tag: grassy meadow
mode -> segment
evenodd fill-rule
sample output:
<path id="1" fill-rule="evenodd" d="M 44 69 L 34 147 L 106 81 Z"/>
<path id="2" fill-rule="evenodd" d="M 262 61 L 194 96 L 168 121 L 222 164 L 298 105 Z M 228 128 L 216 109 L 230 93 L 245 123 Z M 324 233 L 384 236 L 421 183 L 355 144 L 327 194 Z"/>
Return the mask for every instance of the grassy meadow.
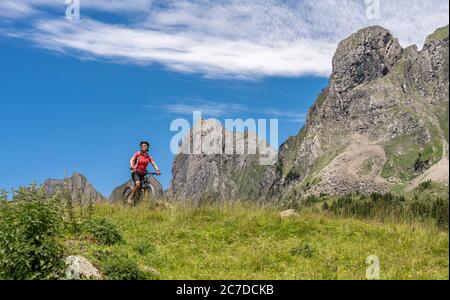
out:
<path id="1" fill-rule="evenodd" d="M 335 217 L 319 212 L 303 211 L 297 216 L 281 219 L 276 209 L 247 206 L 241 204 L 224 207 L 212 207 L 157 210 L 146 209 L 144 204 L 137 208 L 128 208 L 120 206 L 98 205 L 93 208 L 93 216 L 109 219 L 117 225 L 123 235 L 123 241 L 110 246 L 99 245 L 88 238 L 79 237 L 70 243 L 70 252 L 85 256 L 101 269 L 109 255 L 123 256 L 135 261 L 141 270 L 150 268 L 158 270 L 150 277 L 154 279 L 350 279 L 362 280 L 366 278 L 366 258 L 370 255 L 379 256 L 381 268 L 381 279 L 448 279 L 449 256 L 448 233 L 430 224 L 392 224 Z"/>
<path id="2" fill-rule="evenodd" d="M 93 204 L 78 206 L 65 194 L 49 196 L 44 190 L 33 187 L 23 188 L 16 192 L 13 201 L 7 201 L 5 193 L 0 193 L 0 279 L 66 279 L 64 259 L 70 255 L 80 255 L 86 258 L 100 271 L 102 279 L 138 280 L 157 279 L 248 279 L 299 279 L 366 280 L 367 261 L 368 256 L 378 256 L 380 263 L 380 280 L 405 279 L 449 279 L 448 199 L 439 198 L 416 201 L 392 195 L 348 196 L 337 198 L 311 198 L 307 201 L 268 205 L 242 202 L 196 206 L 145 201 L 132 208 L 123 205 Z M 295 207 L 296 215 L 281 219 L 280 211 Z"/>

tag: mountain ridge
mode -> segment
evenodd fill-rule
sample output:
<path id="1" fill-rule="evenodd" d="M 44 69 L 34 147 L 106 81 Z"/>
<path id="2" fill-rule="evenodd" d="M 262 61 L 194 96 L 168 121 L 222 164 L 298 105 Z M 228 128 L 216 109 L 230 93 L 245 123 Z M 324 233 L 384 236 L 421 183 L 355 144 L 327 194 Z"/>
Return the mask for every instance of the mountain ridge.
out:
<path id="1" fill-rule="evenodd" d="M 42 186 L 48 194 L 53 194 L 64 190 L 68 191 L 70 196 L 72 200 L 82 204 L 87 204 L 90 200 L 94 203 L 98 203 L 106 201 L 106 198 L 99 192 L 95 188 L 87 179 L 87 178 L 79 173 L 75 172 L 71 176 L 63 179 L 48 179 L 44 182 Z"/>
<path id="2" fill-rule="evenodd" d="M 264 167 L 255 174 L 245 177 L 236 185 L 244 187 L 252 186 L 256 190 L 242 189 L 242 193 L 234 193 L 233 198 L 261 199 L 267 200 L 300 195 L 338 195 L 356 192 L 364 193 L 397 191 L 404 192 L 409 184 L 439 163 L 448 159 L 448 113 L 448 26 L 438 29 L 427 38 L 423 48 L 420 52 L 415 45 L 403 49 L 396 38 L 388 30 L 378 26 L 371 26 L 360 30 L 341 41 L 333 58 L 333 70 L 328 87 L 324 89 L 309 111 L 307 122 L 298 135 L 291 137 L 280 147 L 279 160 L 275 166 Z M 238 174 L 244 174 L 255 168 L 255 164 L 247 164 L 248 160 L 241 158 L 226 167 L 238 170 Z M 173 168 L 173 174 L 183 173 L 184 166 L 191 166 L 195 158 L 176 156 Z M 190 169 L 190 173 L 200 177 L 196 179 L 207 183 L 219 178 L 213 174 L 204 177 L 199 171 L 212 161 L 205 155 L 200 169 Z M 187 178 L 184 184 L 190 188 L 190 196 L 200 198 L 209 192 L 202 185 L 190 186 Z M 438 178 L 448 186 L 448 171 Z M 225 185 L 225 192 L 215 196 L 222 200 L 226 199 L 227 189 Z M 171 186 L 170 193 L 176 195 L 180 192 L 175 186 Z M 236 181 L 231 173 L 227 173 L 227 181 Z"/>
<path id="3" fill-rule="evenodd" d="M 401 141 L 395 140 L 403 138 L 408 145 L 416 144 L 425 146 L 414 152 L 426 152 L 432 166 L 439 161 L 439 142 L 443 148 L 448 147 L 448 142 L 441 141 L 440 127 L 424 123 L 436 123 L 441 105 L 447 105 L 446 119 L 448 120 L 448 74 L 444 74 L 448 67 L 448 56 L 443 58 L 442 52 L 448 53 L 448 35 L 443 39 L 428 38 L 423 50 L 418 51 L 416 45 L 403 49 L 389 31 L 378 26 L 362 29 L 340 43 L 333 60 L 333 70 L 329 86 L 310 110 L 307 123 L 300 133 L 281 147 L 281 159 L 279 163 L 288 165 L 278 177 L 276 181 L 281 194 L 301 184 L 299 192 L 309 194 L 342 194 L 354 192 L 387 192 L 393 189 L 393 185 L 414 179 L 409 169 L 396 162 L 405 158 L 396 147 Z M 365 168 L 351 168 L 356 161 L 366 165 L 368 174 L 353 174 Z M 430 115 L 428 111 L 434 101 L 437 106 Z M 413 166 L 416 157 L 411 157 L 407 163 Z M 432 144 L 431 149 L 422 149 Z M 433 140 L 439 135 L 439 141 Z M 344 172 L 344 176 L 335 173 Z M 438 90 L 443 95 L 436 95 Z"/>

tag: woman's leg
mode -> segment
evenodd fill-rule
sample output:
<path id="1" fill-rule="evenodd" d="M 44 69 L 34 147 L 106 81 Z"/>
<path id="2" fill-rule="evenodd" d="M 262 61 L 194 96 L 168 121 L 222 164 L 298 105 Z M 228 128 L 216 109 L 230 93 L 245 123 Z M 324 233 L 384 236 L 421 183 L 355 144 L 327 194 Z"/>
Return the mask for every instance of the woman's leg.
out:
<path id="1" fill-rule="evenodd" d="M 141 187 L 142 183 L 141 184 L 141 179 L 139 175 L 137 173 L 133 172 L 131 177 L 134 183 L 134 187 L 128 199 L 128 205 L 133 206 L 134 204 L 134 198 L 137 192 Z"/>
<path id="2" fill-rule="evenodd" d="M 137 181 L 136 180 L 135 185 L 130 196 L 128 200 L 128 204 L 131 206 L 135 205 L 134 204 L 134 198 L 137 192 L 141 187 L 141 181 Z"/>

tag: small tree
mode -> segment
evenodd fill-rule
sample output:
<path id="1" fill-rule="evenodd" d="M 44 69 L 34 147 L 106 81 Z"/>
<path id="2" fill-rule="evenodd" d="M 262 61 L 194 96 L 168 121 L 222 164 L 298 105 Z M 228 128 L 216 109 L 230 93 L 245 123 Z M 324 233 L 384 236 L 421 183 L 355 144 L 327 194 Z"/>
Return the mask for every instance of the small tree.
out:
<path id="1" fill-rule="evenodd" d="M 426 160 L 423 158 L 422 153 L 419 153 L 419 155 L 415 162 L 414 167 L 416 173 L 418 173 L 422 174 L 424 171 L 428 166 L 430 162 L 430 159 L 426 159 Z"/>
<path id="2" fill-rule="evenodd" d="M 3 195 L 0 204 L 0 279 L 26 280 L 31 279 L 55 279 L 61 277 L 64 266 L 63 261 L 64 248 L 60 242 L 60 238 L 63 226 L 62 210 L 56 198 L 50 197 L 42 190 L 33 186 L 29 188 L 22 188 L 16 191 L 12 201 L 7 201 Z"/>

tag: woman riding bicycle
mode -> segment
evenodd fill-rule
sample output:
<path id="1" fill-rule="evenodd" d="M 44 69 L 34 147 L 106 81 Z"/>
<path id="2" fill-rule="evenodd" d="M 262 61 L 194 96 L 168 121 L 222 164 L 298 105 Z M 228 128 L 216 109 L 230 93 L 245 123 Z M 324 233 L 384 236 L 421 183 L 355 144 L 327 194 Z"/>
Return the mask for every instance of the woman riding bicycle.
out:
<path id="1" fill-rule="evenodd" d="M 133 200 L 136 193 L 141 187 L 146 175 L 148 174 L 147 169 L 148 164 L 151 163 L 156 171 L 156 175 L 162 175 L 158 167 L 152 157 L 148 154 L 150 143 L 146 141 L 142 141 L 140 144 L 140 151 L 136 152 L 132 157 L 130 161 L 130 169 L 133 171 L 131 176 L 134 183 L 134 187 L 128 199 L 128 204 L 133 206 Z"/>

